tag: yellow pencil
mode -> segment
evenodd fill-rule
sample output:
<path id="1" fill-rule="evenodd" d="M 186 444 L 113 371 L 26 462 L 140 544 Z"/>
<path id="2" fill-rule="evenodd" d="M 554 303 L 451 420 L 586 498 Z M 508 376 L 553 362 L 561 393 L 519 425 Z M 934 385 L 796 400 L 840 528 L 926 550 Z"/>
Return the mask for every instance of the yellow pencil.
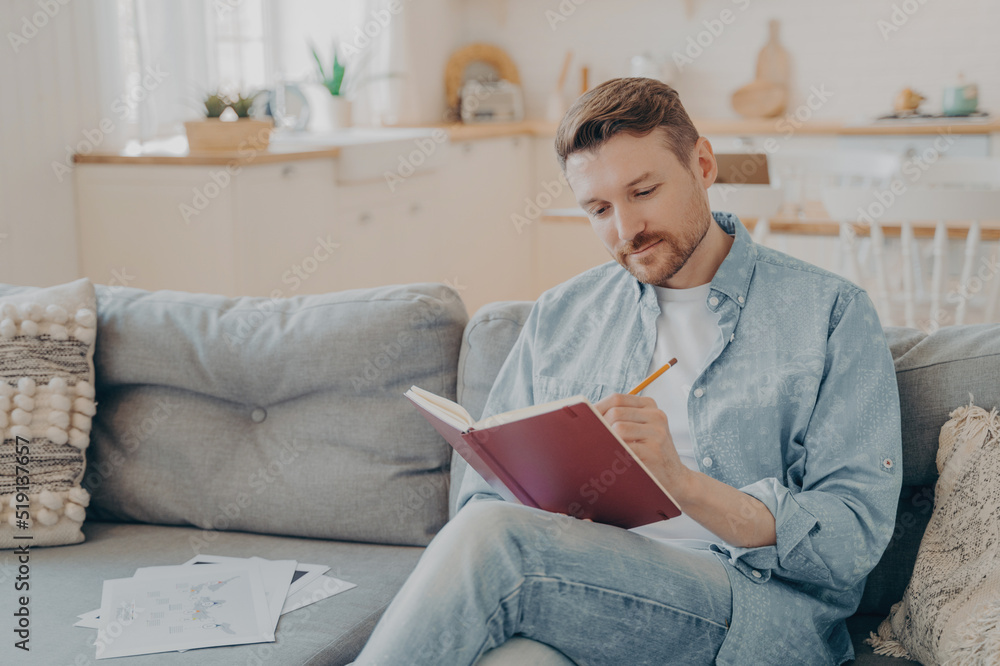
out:
<path id="1" fill-rule="evenodd" d="M 645 379 L 638 385 L 629 392 L 629 395 L 636 395 L 646 387 L 667 370 L 677 364 L 677 358 L 673 358 Z"/>

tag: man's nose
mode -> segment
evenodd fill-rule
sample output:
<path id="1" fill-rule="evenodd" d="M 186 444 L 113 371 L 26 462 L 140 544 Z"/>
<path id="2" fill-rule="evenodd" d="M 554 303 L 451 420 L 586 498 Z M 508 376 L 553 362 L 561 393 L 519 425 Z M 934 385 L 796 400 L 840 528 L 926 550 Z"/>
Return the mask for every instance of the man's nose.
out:
<path id="1" fill-rule="evenodd" d="M 615 223 L 619 238 L 623 241 L 630 241 L 644 229 L 646 225 L 639 210 L 626 204 L 627 205 L 615 207 Z"/>

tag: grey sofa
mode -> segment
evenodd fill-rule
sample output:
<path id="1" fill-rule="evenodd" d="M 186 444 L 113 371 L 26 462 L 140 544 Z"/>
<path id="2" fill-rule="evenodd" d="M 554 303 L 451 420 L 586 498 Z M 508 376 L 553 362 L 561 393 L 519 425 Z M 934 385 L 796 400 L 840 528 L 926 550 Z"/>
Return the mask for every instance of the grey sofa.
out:
<path id="1" fill-rule="evenodd" d="M 71 626 L 79 614 L 99 607 L 103 579 L 131 576 L 137 567 L 180 563 L 199 553 L 296 560 L 331 565 L 331 575 L 356 583 L 358 587 L 281 617 L 276 642 L 130 657 L 134 664 L 344 664 L 352 661 L 426 545 L 454 511 L 455 492 L 465 466 L 401 394 L 413 383 L 458 400 L 476 417 L 532 303 L 504 302 L 487 305 L 470 319 L 456 291 L 442 284 L 424 283 L 270 300 L 95 285 L 99 302 L 95 357 L 97 404 L 84 484 L 92 493 L 82 544 L 32 549 L 32 653 L 13 652 L 10 638 L 0 643 L 0 663 L 93 664 L 95 631 Z M 859 664 L 913 662 L 874 655 L 861 641 L 901 596 L 930 514 L 938 430 L 952 408 L 968 401 L 970 391 L 981 406 L 1000 405 L 1000 326 L 949 327 L 929 336 L 911 329 L 886 329 L 895 355 L 902 400 L 904 435 L 904 482 L 895 537 L 869 580 L 858 614 L 849 619 Z M 480 666 L 572 663 L 553 649 L 522 637 L 484 655 Z M 0 552 L 0 587 L 11 586 L 18 567 L 11 551 Z M 0 615 L 11 618 L 12 595 L 0 594 Z M 0 284 L 0 297 L 28 288 Z"/>

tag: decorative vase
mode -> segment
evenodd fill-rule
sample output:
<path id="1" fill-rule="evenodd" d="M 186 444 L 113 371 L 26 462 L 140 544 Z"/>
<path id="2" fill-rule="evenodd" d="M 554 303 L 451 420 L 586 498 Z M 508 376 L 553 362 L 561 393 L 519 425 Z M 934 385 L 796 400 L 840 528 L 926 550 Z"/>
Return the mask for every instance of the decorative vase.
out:
<path id="1" fill-rule="evenodd" d="M 266 150 L 269 144 L 270 134 L 273 128 L 272 121 L 243 118 L 233 121 L 223 121 L 217 118 L 208 118 L 184 123 L 190 152 L 217 152 L 224 151 L 231 152 L 246 150 Z"/>
<path id="2" fill-rule="evenodd" d="M 352 102 L 341 95 L 331 95 L 329 99 L 330 103 L 330 115 L 331 125 L 333 129 L 347 128 L 352 126 L 352 121 L 351 115 L 352 107 Z"/>

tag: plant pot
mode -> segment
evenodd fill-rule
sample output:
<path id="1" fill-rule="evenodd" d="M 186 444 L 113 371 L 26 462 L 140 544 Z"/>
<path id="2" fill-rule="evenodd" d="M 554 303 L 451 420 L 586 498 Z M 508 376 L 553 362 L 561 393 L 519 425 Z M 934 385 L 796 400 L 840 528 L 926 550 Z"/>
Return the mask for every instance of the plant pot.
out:
<path id="1" fill-rule="evenodd" d="M 258 151 L 267 149 L 273 124 L 270 120 L 256 120 L 248 118 L 241 118 L 235 121 L 223 121 L 217 118 L 207 118 L 195 121 L 188 121 L 184 123 L 188 141 L 189 152 L 233 152 L 247 150 Z"/>
<path id="2" fill-rule="evenodd" d="M 351 113 L 352 109 L 351 101 L 340 95 L 331 95 L 329 98 L 330 120 L 333 129 L 346 128 L 351 127 L 352 123 Z"/>

